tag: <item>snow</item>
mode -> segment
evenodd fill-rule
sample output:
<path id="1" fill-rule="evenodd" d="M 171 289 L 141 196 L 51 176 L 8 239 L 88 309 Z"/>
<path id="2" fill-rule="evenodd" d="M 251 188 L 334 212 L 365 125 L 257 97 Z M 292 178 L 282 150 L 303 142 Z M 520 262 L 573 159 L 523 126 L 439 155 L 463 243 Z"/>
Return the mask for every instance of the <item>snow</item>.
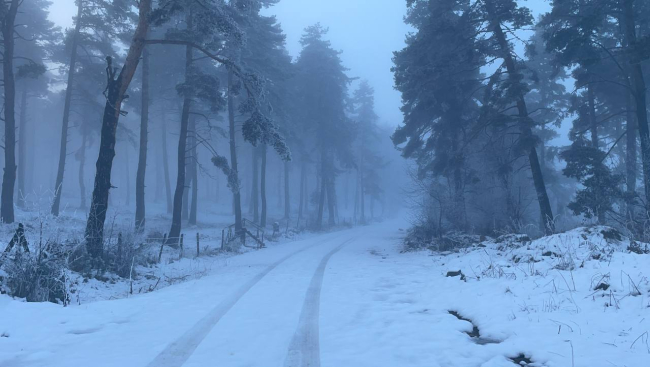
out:
<path id="1" fill-rule="evenodd" d="M 491 240 L 458 252 L 442 253 L 427 251 L 401 253 L 405 221 L 394 220 L 272 244 L 268 248 L 235 256 L 205 256 L 213 264 L 201 275 L 155 291 L 112 300 L 86 301 L 66 307 L 49 303 L 28 303 L 0 295 L 0 366 L 260 366 L 293 366 L 286 356 L 297 342 L 302 353 L 315 352 L 322 366 L 477 366 L 486 367 L 515 366 L 510 359 L 522 354 L 531 359 L 534 366 L 618 366 L 641 367 L 650 362 L 650 282 L 650 256 L 627 252 L 629 241 L 604 238 L 602 228 L 579 229 L 530 242 L 499 242 Z M 480 331 L 481 343 L 465 333 L 473 330 L 472 322 Z M 448 271 L 462 271 L 467 280 L 446 276 Z M 608 279 L 609 289 L 594 290 L 604 279 Z M 471 322 L 460 320 L 448 312 L 454 311 Z M 316 315 L 303 322 L 303 314 Z M 318 276 L 319 265 L 323 270 L 322 280 Z M 307 294 L 318 295 L 317 303 Z M 180 352 L 182 358 L 168 358 Z"/>

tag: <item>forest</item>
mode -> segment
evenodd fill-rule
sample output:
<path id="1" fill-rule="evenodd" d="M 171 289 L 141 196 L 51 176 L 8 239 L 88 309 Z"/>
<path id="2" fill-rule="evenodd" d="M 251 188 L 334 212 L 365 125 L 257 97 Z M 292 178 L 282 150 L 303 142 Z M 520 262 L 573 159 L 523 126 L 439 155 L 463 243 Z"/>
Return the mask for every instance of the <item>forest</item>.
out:
<path id="1" fill-rule="evenodd" d="M 2 188 L 0 194 L 0 367 L 139 366 L 384 367 L 644 366 L 650 357 L 650 145 L 648 78 L 650 74 L 650 0 L 0 0 L 1 132 Z"/>
<path id="2" fill-rule="evenodd" d="M 3 189 L 0 216 L 4 224 L 33 220 L 40 222 L 77 212 L 86 218 L 85 228 L 74 236 L 85 245 L 80 251 L 91 268 L 105 269 L 108 255 L 103 253 L 108 242 L 117 240 L 117 230 L 107 236 L 105 230 L 112 208 L 127 208 L 114 216 L 133 216 L 124 230 L 145 235 L 153 230 L 173 247 L 178 244 L 183 227 L 212 219 L 200 218 L 198 207 L 213 207 L 233 214 L 226 222 L 234 225 L 234 233 L 243 234 L 245 220 L 263 228 L 281 220 L 282 226 L 319 230 L 341 224 L 365 223 L 399 206 L 395 196 L 385 197 L 384 191 L 397 189 L 396 183 L 385 179 L 387 173 L 401 171 L 401 162 L 390 164 L 398 155 L 390 149 L 390 129 L 380 123 L 374 108 L 374 88 L 365 80 L 349 75 L 336 50 L 327 39 L 328 28 L 317 23 L 306 28 L 300 39 L 301 53 L 294 60 L 285 49 L 285 36 L 277 19 L 264 11 L 279 1 L 271 0 L 211 1 L 175 0 L 145 1 L 76 0 L 73 27 L 62 29 L 48 18 L 50 2 L 43 0 L 18 0 L 3 3 L 4 159 Z M 167 228 L 147 227 L 148 218 L 168 214 Z M 225 227 L 222 221 L 211 225 Z"/>
<path id="3" fill-rule="evenodd" d="M 485 234 L 508 233 L 551 234 L 584 225 L 597 224 L 614 226 L 632 237 L 647 240 L 650 205 L 650 133 L 648 129 L 648 98 L 645 79 L 650 71 L 650 2 L 636 0 L 553 0 L 548 3 L 547 11 L 534 16 L 523 1 L 497 0 L 466 1 L 462 0 L 418 1 L 410 1 L 406 20 L 416 31 L 408 35 L 406 47 L 394 54 L 395 86 L 402 94 L 404 120 L 391 137 L 404 156 L 416 162 L 411 175 L 416 182 L 413 193 L 421 209 L 413 236 L 424 239 L 453 232 Z"/>

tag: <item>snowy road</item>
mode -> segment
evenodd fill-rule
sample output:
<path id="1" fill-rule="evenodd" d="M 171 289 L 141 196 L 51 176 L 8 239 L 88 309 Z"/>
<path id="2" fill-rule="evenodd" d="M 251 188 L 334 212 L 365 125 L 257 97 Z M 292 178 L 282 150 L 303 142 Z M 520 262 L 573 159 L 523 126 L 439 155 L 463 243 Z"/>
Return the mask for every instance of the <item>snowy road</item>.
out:
<path id="1" fill-rule="evenodd" d="M 649 287 L 642 269 L 650 268 L 650 256 L 617 253 L 611 261 L 591 261 L 567 276 L 551 268 L 540 275 L 530 275 L 529 269 L 511 261 L 512 254 L 499 255 L 499 250 L 482 248 L 463 254 L 437 255 L 426 252 L 400 253 L 400 239 L 407 224 L 396 220 L 317 236 L 223 259 L 209 276 L 126 299 L 95 302 L 65 308 L 48 303 L 23 303 L 0 295 L 0 367 L 126 366 L 141 367 L 307 367 L 514 367 L 510 359 L 522 354 L 544 367 L 645 366 L 650 352 L 645 332 L 650 329 L 648 296 L 624 297 L 616 307 L 603 307 L 610 297 L 595 297 L 590 285 L 595 274 L 612 273 L 612 284 L 623 284 L 619 268 L 640 269 L 632 275 L 639 287 Z M 466 334 L 474 326 L 449 314 L 451 309 L 470 319 L 492 343 L 480 344 Z M 475 277 L 498 261 L 508 270 L 516 273 L 518 277 Z M 462 269 L 470 277 L 467 282 L 445 277 L 446 271 Z M 575 279 L 575 290 L 564 290 L 566 276 Z M 550 263 L 533 263 L 537 271 L 555 263 L 541 256 Z M 574 240 L 558 240 L 556 252 Z M 532 245 L 520 251 L 544 252 Z"/>
<path id="2" fill-rule="evenodd" d="M 153 367 L 179 367 L 185 365 L 204 365 L 205 360 L 220 360 L 219 352 L 226 355 L 245 355 L 255 351 L 250 349 L 250 341 L 259 339 L 262 344 L 265 339 L 281 338 L 277 331 L 294 321 L 296 312 L 285 312 L 294 308 L 300 299 L 304 297 L 304 302 L 295 334 L 288 351 L 286 367 L 320 366 L 318 334 L 318 325 L 320 294 L 325 268 L 330 258 L 352 239 L 342 240 L 335 235 L 303 247 L 283 257 L 266 268 L 228 296 L 191 328 L 162 351 L 148 366 Z M 304 280 L 309 278 L 310 271 L 314 266 L 314 260 L 322 257 L 305 293 Z M 225 320 L 223 328 L 220 324 L 215 333 L 213 329 L 233 307 L 237 308 L 233 313 L 234 320 Z M 264 356 L 254 353 L 256 358 L 262 361 L 279 356 Z M 205 350 L 199 350 L 195 358 L 192 354 L 205 342 Z M 240 322 L 245 321 L 249 326 L 243 330 Z M 239 333 L 239 340 L 232 339 L 231 335 Z M 323 257 L 320 253 L 331 249 Z M 277 292 L 270 293 L 269 289 L 277 289 Z M 346 239 L 349 235 L 340 236 Z M 286 289 L 281 292 L 278 288 Z"/>
<path id="3" fill-rule="evenodd" d="M 345 248 L 362 246 L 367 243 L 362 236 L 369 226 L 326 234 L 230 258 L 228 264 L 214 275 L 129 299 L 97 302 L 68 308 L 46 304 L 28 304 L 37 316 L 29 321 L 35 327 L 28 331 L 34 343 L 33 350 L 0 349 L 0 366 L 63 366 L 78 365 L 111 366 L 116 365 L 169 367 L 219 365 L 226 366 L 320 366 L 319 339 L 319 315 L 321 288 L 332 263 L 338 256 L 351 256 Z M 1 340 L 8 349 L 21 336 L 22 330 L 16 327 L 9 338 Z M 11 314 L 20 303 L 8 303 L 6 312 Z M 44 309 L 44 317 L 38 317 L 39 309 Z"/>

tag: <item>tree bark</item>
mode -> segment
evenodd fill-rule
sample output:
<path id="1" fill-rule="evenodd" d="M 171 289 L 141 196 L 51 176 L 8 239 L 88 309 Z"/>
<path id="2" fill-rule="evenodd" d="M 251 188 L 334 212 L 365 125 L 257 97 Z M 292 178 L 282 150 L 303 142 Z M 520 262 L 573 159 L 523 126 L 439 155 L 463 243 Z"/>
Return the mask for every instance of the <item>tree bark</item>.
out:
<path id="1" fill-rule="evenodd" d="M 183 199 L 185 191 L 186 163 L 187 141 L 189 117 L 192 100 L 187 96 L 184 98 L 181 116 L 180 130 L 177 154 L 177 179 L 173 202 L 172 223 L 168 237 L 168 243 L 174 244 L 178 242 L 182 225 L 182 213 Z M 192 62 L 193 52 L 191 46 L 186 46 L 185 78 L 188 80 Z M 191 28 L 191 16 L 188 16 L 188 27 Z"/>
<path id="2" fill-rule="evenodd" d="M 588 84 L 587 89 L 588 107 L 589 115 L 589 119 L 591 134 L 591 143 L 593 148 L 597 150 L 599 149 L 598 126 L 596 114 L 595 103 L 595 98 L 593 90 L 591 84 Z M 599 208 L 596 208 L 597 213 L 596 213 L 599 224 L 605 224 L 605 212 Z"/>
<path id="3" fill-rule="evenodd" d="M 189 163 L 190 167 L 192 186 L 192 199 L 189 216 L 188 224 L 193 225 L 197 224 L 198 196 L 198 171 L 197 164 L 198 160 L 197 153 L 197 141 L 196 134 L 197 130 L 196 125 L 196 119 L 191 117 L 191 125 L 190 127 L 191 131 L 190 135 L 191 147 L 191 158 Z"/>
<path id="4" fill-rule="evenodd" d="M 15 134 L 15 82 L 13 62 L 14 56 L 14 42 L 15 20 L 18 9 L 21 1 L 17 0 L 11 0 L 9 6 L 4 15 L 3 34 L 4 51 L 2 56 L 3 64 L 4 97 L 5 139 L 5 165 L 3 177 L 0 210 L 1 219 L 3 223 L 13 223 L 14 219 L 14 188 L 16 179 Z"/>
<path id="5" fill-rule="evenodd" d="M 322 223 L 324 210 L 326 190 L 327 186 L 327 180 L 326 176 L 327 166 L 326 159 L 327 161 L 327 155 L 326 148 L 322 146 L 321 151 L 321 168 L 320 177 L 319 200 L 316 226 L 317 231 L 318 230 L 322 229 Z"/>
<path id="6" fill-rule="evenodd" d="M 233 72 L 229 70 L 228 73 L 228 108 L 229 130 L 229 143 L 231 163 L 231 167 L 230 167 L 234 180 L 238 182 L 237 154 L 236 149 L 235 113 L 234 98 L 234 77 Z M 242 222 L 241 199 L 241 195 L 238 187 L 233 190 L 233 208 L 235 219 L 235 233 L 240 236 L 242 232 Z"/>
<path id="7" fill-rule="evenodd" d="M 79 0 L 77 4 L 77 14 L 76 23 L 72 39 L 71 55 L 65 96 L 62 125 L 60 143 L 59 160 L 54 193 L 54 198 L 51 210 L 51 214 L 55 216 L 59 215 L 63 181 L 67 152 L 67 147 L 70 107 L 72 95 L 75 70 L 76 65 L 78 40 L 81 27 L 81 19 L 83 7 L 83 1 Z"/>
<path id="8" fill-rule="evenodd" d="M 336 209 L 337 205 L 336 200 L 335 179 L 333 174 L 330 172 L 329 176 L 326 181 L 327 185 L 326 187 L 327 189 L 328 211 L 328 225 L 331 227 L 335 225 L 336 221 Z"/>
<path id="9" fill-rule="evenodd" d="M 621 0 L 623 11 L 624 25 L 626 42 L 631 53 L 630 62 L 630 75 L 632 83 L 633 94 L 636 110 L 636 122 L 641 142 L 641 153 L 644 183 L 646 219 L 650 216 L 650 175 L 650 130 L 648 123 L 646 92 L 646 86 L 640 58 L 640 52 L 636 34 L 636 23 L 633 5 L 633 0 Z"/>
<path id="10" fill-rule="evenodd" d="M 285 161 L 284 164 L 284 204 L 285 202 L 284 215 L 285 219 L 289 220 L 290 218 L 290 195 L 289 174 L 290 166 L 289 162 Z"/>
<path id="11" fill-rule="evenodd" d="M 136 202 L 135 225 L 136 231 L 143 232 L 145 225 L 145 218 L 146 214 L 145 205 L 145 183 L 147 159 L 148 135 L 149 105 L 149 57 L 147 49 L 144 48 L 142 58 L 142 103 L 141 112 L 140 135 L 139 155 L 136 180 Z"/>
<path id="12" fill-rule="evenodd" d="M 106 102 L 102 120 L 101 137 L 98 157 L 96 165 L 97 172 L 95 178 L 92 200 L 85 233 L 87 251 L 95 261 L 103 256 L 103 232 L 108 206 L 109 191 L 111 187 L 111 172 L 113 160 L 115 153 L 116 131 L 121 111 L 121 104 L 135 72 L 145 45 L 145 38 L 149 25 L 148 15 L 151 8 L 151 0 L 140 0 L 138 5 L 139 13 L 138 23 L 124 64 L 119 75 L 115 75 L 116 71 L 113 67 L 111 58 L 107 56 L 107 75 Z"/>
<path id="13" fill-rule="evenodd" d="M 259 206 L 259 162 L 259 154 L 260 148 L 256 147 L 252 147 L 252 188 L 251 193 L 252 195 L 251 200 L 253 212 L 254 222 L 258 224 L 260 219 Z"/>
<path id="14" fill-rule="evenodd" d="M 88 134 L 85 130 L 82 135 L 82 144 L 79 151 L 79 165 L 78 180 L 80 191 L 80 209 L 87 210 L 86 197 L 86 189 L 84 180 L 85 176 L 84 172 L 86 157 L 87 136 Z"/>
<path id="15" fill-rule="evenodd" d="M 634 203 L 636 194 L 637 166 L 637 135 L 636 120 L 634 110 L 634 103 L 631 96 L 628 93 L 626 104 L 626 126 L 627 130 L 626 135 L 626 158 L 625 162 L 626 170 L 626 190 L 630 201 L 627 205 L 627 216 L 630 220 L 634 218 Z"/>
<path id="16" fill-rule="evenodd" d="M 162 136 L 162 152 L 165 189 L 166 200 L 167 206 L 167 213 L 170 214 L 172 213 L 172 202 L 171 189 L 169 167 L 168 149 L 167 142 L 167 125 L 165 117 L 165 112 L 163 109 L 162 124 L 161 134 Z"/>
<path id="17" fill-rule="evenodd" d="M 84 181 L 84 170 L 86 163 L 86 148 L 88 136 L 88 132 L 84 131 L 81 136 L 81 147 L 79 147 L 79 178 L 79 209 L 86 209 L 86 184 Z"/>
<path id="18" fill-rule="evenodd" d="M 26 137 L 27 131 L 27 91 L 24 87 L 21 94 L 21 106 L 18 145 L 18 165 L 17 169 L 18 177 L 17 176 L 18 184 L 18 192 L 17 194 L 18 198 L 17 203 L 19 207 L 24 208 L 25 206 L 25 197 L 26 193 L 25 188 L 25 179 L 26 157 L 27 152 L 26 145 L 27 141 Z"/>
<path id="19" fill-rule="evenodd" d="M 266 185 L 267 151 L 267 147 L 264 143 L 261 147 L 261 167 L 260 182 L 261 204 L 261 216 L 260 225 L 264 228 L 266 227 L 267 215 L 267 204 Z"/>
<path id="20" fill-rule="evenodd" d="M 301 169 L 300 186 L 298 216 L 298 223 L 302 218 L 305 205 L 305 191 L 306 169 L 306 162 L 303 160 L 301 164 Z"/>
<path id="21" fill-rule="evenodd" d="M 554 220 L 539 160 L 535 146 L 529 147 L 528 157 L 541 214 L 545 227 L 544 229 L 547 234 L 554 233 Z M 492 0 L 486 2 L 488 12 L 491 18 L 490 23 L 504 60 L 505 65 L 510 78 L 515 78 L 519 73 L 511 53 L 510 47 L 501 27 L 501 22 L 493 7 Z M 524 95 L 519 93 L 516 104 L 519 116 L 519 126 L 524 140 L 531 140 L 533 136 L 531 124 Z"/>
<path id="22" fill-rule="evenodd" d="M 125 203 L 127 207 L 130 206 L 131 202 L 130 203 L 131 197 L 131 191 L 130 170 L 130 164 L 129 153 L 128 151 L 129 147 L 128 143 L 126 144 L 125 145 L 125 152 L 126 150 L 125 158 L 125 162 L 126 192 L 126 199 Z"/>

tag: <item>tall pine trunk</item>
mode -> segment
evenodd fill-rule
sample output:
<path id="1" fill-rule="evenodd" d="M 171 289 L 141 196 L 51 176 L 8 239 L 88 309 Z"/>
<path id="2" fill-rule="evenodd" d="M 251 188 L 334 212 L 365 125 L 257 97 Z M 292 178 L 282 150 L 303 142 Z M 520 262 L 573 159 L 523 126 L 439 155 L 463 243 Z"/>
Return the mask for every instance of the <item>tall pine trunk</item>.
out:
<path id="1" fill-rule="evenodd" d="M 252 193 L 251 201 L 252 205 L 254 222 L 259 224 L 260 217 L 259 208 L 259 157 L 260 147 L 252 147 L 252 185 L 251 195 Z"/>
<path id="2" fill-rule="evenodd" d="M 115 150 L 117 124 L 121 113 L 121 104 L 135 72 L 145 45 L 145 36 L 149 27 L 148 18 L 151 7 L 151 0 L 140 0 L 138 5 L 139 11 L 138 23 L 125 62 L 119 74 L 115 76 L 111 58 L 107 57 L 108 66 L 106 70 L 108 75 L 106 93 L 107 97 L 102 122 L 100 145 L 96 167 L 97 171 L 95 178 L 92 200 L 85 233 L 87 251 L 93 259 L 101 258 L 103 254 L 103 237 L 104 225 L 108 207 L 109 191 L 111 187 L 111 172 Z"/>
<path id="3" fill-rule="evenodd" d="M 190 125 L 191 133 L 190 132 L 191 140 L 191 158 L 189 163 L 190 167 L 192 186 L 192 201 L 191 203 L 188 224 L 192 225 L 196 225 L 197 221 L 198 199 L 198 169 L 197 164 L 198 160 L 197 153 L 197 139 L 196 135 L 197 131 L 196 124 L 196 118 L 192 117 L 191 120 L 191 127 Z"/>
<path id="4" fill-rule="evenodd" d="M 4 15 L 3 34 L 4 51 L 2 56 L 3 64 L 4 100 L 5 146 L 5 163 L 2 186 L 2 190 L 0 206 L 0 215 L 3 223 L 14 223 L 14 193 L 16 177 L 15 136 L 15 82 L 13 62 L 14 58 L 14 52 L 15 18 L 21 1 L 17 0 L 11 0 L 9 7 Z"/>
<path id="5" fill-rule="evenodd" d="M 17 197 L 18 195 L 17 204 L 18 206 L 24 208 L 25 206 L 25 198 L 26 194 L 25 185 L 25 179 L 26 157 L 27 152 L 26 145 L 27 141 L 26 137 L 27 131 L 27 91 L 24 87 L 21 94 L 20 118 L 18 145 L 18 161 L 17 174 L 18 188 Z"/>
<path id="6" fill-rule="evenodd" d="M 260 184 L 261 206 L 261 214 L 260 225 L 264 228 L 266 227 L 267 215 L 267 204 L 266 185 L 267 151 L 267 147 L 264 143 L 261 147 L 261 165 Z"/>
<path id="7" fill-rule="evenodd" d="M 299 223 L 302 218 L 303 214 L 303 212 L 305 209 L 305 191 L 306 169 L 306 162 L 303 160 L 301 164 L 300 189 L 299 194 L 298 221 Z"/>
<path id="8" fill-rule="evenodd" d="M 142 58 L 142 103 L 141 112 L 140 135 L 139 155 L 136 179 L 136 202 L 135 227 L 137 231 L 143 231 L 145 224 L 145 182 L 147 159 L 148 133 L 149 107 L 149 57 L 147 49 L 144 48 Z"/>
<path id="9" fill-rule="evenodd" d="M 290 163 L 286 161 L 284 163 L 284 204 L 285 202 L 284 209 L 284 218 L 288 220 L 290 219 L 290 195 L 289 176 Z"/>
<path id="10" fill-rule="evenodd" d="M 335 225 L 336 221 L 336 211 L 337 205 L 336 200 L 335 179 L 333 173 L 330 172 L 328 179 L 326 180 L 327 186 L 326 185 L 327 190 L 328 210 L 328 225 L 331 227 Z"/>
<path id="11" fill-rule="evenodd" d="M 228 109 L 229 131 L 229 145 L 231 162 L 231 173 L 235 182 L 239 182 L 237 161 L 235 120 L 234 91 L 235 86 L 234 83 L 234 76 L 232 71 L 228 71 Z M 242 235 L 242 221 L 241 196 L 239 187 L 235 187 L 233 190 L 233 210 L 235 218 L 235 233 L 238 235 Z"/>
<path id="12" fill-rule="evenodd" d="M 627 214 L 628 220 L 634 219 L 634 203 L 636 194 L 637 166 L 637 144 L 636 119 L 634 111 L 634 103 L 630 94 L 628 94 L 626 101 L 626 158 L 625 162 L 626 170 L 626 190 L 630 201 L 627 205 Z"/>
<path id="13" fill-rule="evenodd" d="M 587 87 L 588 108 L 589 114 L 589 119 L 591 135 L 591 143 L 593 148 L 597 150 L 599 149 L 598 127 L 595 104 L 595 97 L 591 83 Z M 605 213 L 599 206 L 596 213 L 599 225 L 605 223 Z"/>
<path id="14" fill-rule="evenodd" d="M 182 211 L 184 194 L 186 190 L 185 186 L 186 170 L 186 159 L 188 128 L 191 103 L 189 96 L 185 96 L 183 102 L 181 117 L 180 130 L 177 154 L 177 178 L 173 201 L 172 222 L 168 237 L 168 243 L 177 243 L 180 233 L 182 225 Z M 185 80 L 189 80 L 189 75 L 192 63 L 193 51 L 191 46 L 186 46 L 185 60 Z M 191 28 L 191 15 L 188 15 L 188 28 Z"/>
<path id="15" fill-rule="evenodd" d="M 78 152 L 79 163 L 78 180 L 80 192 L 80 209 L 87 209 L 86 198 L 86 189 L 84 180 L 85 176 L 84 172 L 86 157 L 86 153 L 87 139 L 88 133 L 84 130 L 82 134 L 82 143 L 80 148 Z"/>
<path id="16" fill-rule="evenodd" d="M 641 56 L 641 50 L 638 44 L 636 32 L 636 23 L 634 9 L 634 0 L 620 0 L 623 10 L 624 27 L 626 42 L 630 51 L 630 72 L 634 101 L 636 109 L 636 121 L 641 143 L 641 153 L 644 183 L 646 220 L 650 215 L 650 130 L 648 123 L 646 92 L 646 86 L 640 58 Z"/>
<path id="17" fill-rule="evenodd" d="M 170 214 L 172 213 L 172 205 L 173 205 L 171 193 L 171 189 L 169 167 L 168 149 L 167 138 L 167 125 L 165 117 L 165 112 L 163 109 L 161 134 L 162 136 L 162 151 L 163 169 L 165 188 L 165 192 L 167 208 L 167 213 Z"/>
<path id="18" fill-rule="evenodd" d="M 70 109 L 75 71 L 77 55 L 77 45 L 82 22 L 81 18 L 83 6 L 83 1 L 79 0 L 77 4 L 78 8 L 75 28 L 72 38 L 72 43 L 70 61 L 64 104 L 63 116 L 60 143 L 59 160 L 54 193 L 54 197 L 51 212 L 55 217 L 59 215 L 63 181 L 67 152 L 67 145 L 69 121 Z"/>
<path id="19" fill-rule="evenodd" d="M 320 179 L 319 196 L 318 209 L 316 223 L 316 229 L 318 230 L 322 229 L 323 214 L 324 214 L 325 199 L 327 187 L 327 162 L 326 164 L 327 157 L 327 153 L 326 149 L 323 145 L 321 148 L 321 160 Z"/>
<path id="20" fill-rule="evenodd" d="M 543 221 L 545 233 L 554 233 L 554 220 L 539 160 L 535 146 L 530 146 L 528 153 L 528 157 L 541 214 Z M 503 32 L 500 19 L 493 6 L 492 0 L 486 2 L 487 8 L 490 18 L 491 27 L 501 52 L 509 77 L 514 80 L 519 74 L 516 65 L 512 56 L 512 50 Z M 523 140 L 532 140 L 533 136 L 531 121 L 529 116 L 524 94 L 520 91 L 516 102 L 519 118 L 519 125 Z"/>

